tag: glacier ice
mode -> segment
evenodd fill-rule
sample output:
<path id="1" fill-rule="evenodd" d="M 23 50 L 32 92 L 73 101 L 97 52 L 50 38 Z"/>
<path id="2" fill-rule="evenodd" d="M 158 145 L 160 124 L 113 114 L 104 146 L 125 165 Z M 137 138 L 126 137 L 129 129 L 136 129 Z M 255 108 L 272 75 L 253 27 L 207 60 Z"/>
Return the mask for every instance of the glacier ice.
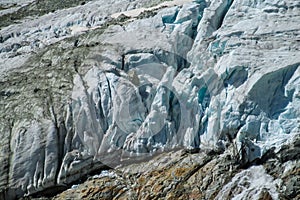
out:
<path id="1" fill-rule="evenodd" d="M 246 1 L 240 0 L 184 1 L 184 4 L 156 8 L 135 18 L 116 19 L 106 28 L 101 26 L 112 19 L 111 15 L 139 6 L 129 2 L 117 1 L 111 6 L 112 1 L 102 1 L 98 0 L 85 5 L 51 13 L 31 21 L 25 26 L 25 22 L 1 29 L 0 60 L 1 58 L 0 77 L 4 80 L 16 80 L 14 73 L 19 74 L 22 80 L 14 82 L 16 86 L 2 82 L 0 96 L 2 117 L 0 129 L 4 139 L 0 141 L 0 146 L 11 150 L 0 152 L 0 162 L 5 163 L 0 168 L 5 175 L 0 176 L 0 189 L 8 184 L 18 196 L 25 193 L 33 194 L 55 185 L 64 186 L 95 170 L 101 169 L 104 165 L 115 166 L 124 160 L 150 156 L 158 152 L 176 148 L 199 149 L 211 148 L 224 150 L 233 143 L 241 162 L 246 163 L 253 162 L 273 147 L 278 148 L 300 131 L 300 68 L 299 39 L 299 9 L 292 0 L 284 0 L 285 6 L 277 6 L 278 1 Z M 271 179 L 259 168 L 252 168 L 248 171 L 237 175 L 237 179 L 256 170 L 271 184 Z M 28 78 L 30 74 L 40 74 L 45 71 L 44 81 Z M 74 52 L 81 51 L 77 59 L 72 57 Z M 12 113 L 17 116 L 12 122 L 8 119 Z M 38 93 L 48 87 L 45 95 Z M 59 80 L 57 73 L 64 75 Z M 35 56 L 35 52 L 44 52 Z M 48 85 L 42 86 L 46 80 Z"/>

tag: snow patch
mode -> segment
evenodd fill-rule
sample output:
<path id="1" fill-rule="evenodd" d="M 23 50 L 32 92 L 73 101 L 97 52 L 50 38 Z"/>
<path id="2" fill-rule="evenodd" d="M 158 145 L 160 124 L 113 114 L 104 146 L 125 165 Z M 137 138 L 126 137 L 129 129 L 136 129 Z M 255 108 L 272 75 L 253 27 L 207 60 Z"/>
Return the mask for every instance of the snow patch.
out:
<path id="1" fill-rule="evenodd" d="M 279 181 L 277 180 L 274 181 L 273 177 L 267 174 L 263 166 L 254 166 L 250 168 L 239 173 L 235 175 L 229 183 L 224 186 L 215 199 L 227 199 L 226 196 L 230 197 L 233 200 L 238 200 L 249 199 L 250 196 L 252 200 L 253 199 L 259 199 L 259 195 L 263 190 L 267 190 L 273 199 L 279 199 L 279 195 L 276 189 L 276 183 Z"/>
<path id="2" fill-rule="evenodd" d="M 113 171 L 103 170 L 99 175 L 95 175 L 91 178 L 96 179 L 98 179 L 103 177 L 107 177 L 112 178 L 116 177 L 116 175 Z"/>
<path id="3" fill-rule="evenodd" d="M 180 6 L 186 3 L 191 2 L 193 1 L 191 0 L 172 0 L 174 1 L 170 1 L 164 2 L 156 6 L 155 6 L 148 8 L 140 8 L 127 11 L 116 13 L 112 14 L 111 17 L 113 18 L 117 18 L 123 14 L 124 15 L 130 17 L 136 17 L 140 15 L 142 13 L 146 11 L 151 11 L 162 8 L 166 7 L 179 6 Z"/>

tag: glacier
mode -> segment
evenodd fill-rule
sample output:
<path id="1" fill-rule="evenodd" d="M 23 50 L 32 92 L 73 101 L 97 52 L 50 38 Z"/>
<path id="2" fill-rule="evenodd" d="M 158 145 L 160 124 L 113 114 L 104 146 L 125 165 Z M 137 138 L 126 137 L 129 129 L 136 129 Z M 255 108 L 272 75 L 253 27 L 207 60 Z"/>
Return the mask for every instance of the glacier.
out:
<path id="1" fill-rule="evenodd" d="M 155 6 L 150 0 L 136 1 L 110 1 L 96 0 L 83 5 L 55 11 L 36 18 L 24 20 L 0 29 L 0 112 L 0 131 L 2 138 L 0 142 L 0 189 L 10 198 L 36 194 L 55 187 L 65 187 L 85 176 L 108 166 L 114 168 L 125 161 L 138 162 L 139 158 L 150 157 L 158 153 L 175 149 L 213 149 L 218 152 L 224 152 L 234 146 L 232 153 L 243 164 L 248 164 L 260 159 L 273 148 L 278 151 L 300 134 L 300 25 L 300 2 L 289 0 L 280 1 L 272 0 L 213 0 L 175 1 Z M 257 170 L 264 176 L 264 171 L 258 167 L 235 176 L 239 177 Z M 266 179 L 273 191 L 272 179 L 266 175 Z M 226 191 L 230 183 L 221 190 Z"/>

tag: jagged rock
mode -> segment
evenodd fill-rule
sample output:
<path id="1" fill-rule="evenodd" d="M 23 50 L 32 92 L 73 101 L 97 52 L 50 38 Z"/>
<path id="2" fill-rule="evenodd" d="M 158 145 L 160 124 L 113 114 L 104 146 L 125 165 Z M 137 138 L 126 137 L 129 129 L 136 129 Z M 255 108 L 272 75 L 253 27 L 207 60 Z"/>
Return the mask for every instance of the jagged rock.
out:
<path id="1" fill-rule="evenodd" d="M 87 198 L 112 199 L 215 199 L 297 199 L 299 192 L 296 181 L 299 174 L 299 161 L 289 161 L 284 164 L 279 163 L 279 161 L 272 159 L 265 162 L 264 165 L 253 166 L 248 169 L 244 170 L 239 169 L 239 165 L 231 156 L 229 150 L 222 155 L 214 154 L 208 154 L 208 152 L 202 152 L 194 154 L 183 153 L 183 151 L 174 151 L 169 153 L 163 153 L 149 161 L 131 165 L 123 168 L 122 167 L 109 173 L 104 171 L 99 175 L 92 177 L 87 181 L 54 197 L 54 199 L 63 199 L 66 197 L 76 199 L 83 195 Z M 274 173 L 268 170 L 278 171 Z M 89 190 L 90 194 L 85 193 Z"/>
<path id="2" fill-rule="evenodd" d="M 273 199 L 269 192 L 267 190 L 263 190 L 260 194 L 259 198 L 257 199 L 262 200 L 272 200 Z"/>

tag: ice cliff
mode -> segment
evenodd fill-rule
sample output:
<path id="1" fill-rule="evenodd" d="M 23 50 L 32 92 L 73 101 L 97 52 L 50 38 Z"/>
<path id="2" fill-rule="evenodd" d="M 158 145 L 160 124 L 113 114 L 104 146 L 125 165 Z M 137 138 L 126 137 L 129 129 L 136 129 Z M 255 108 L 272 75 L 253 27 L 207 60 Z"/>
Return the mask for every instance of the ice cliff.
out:
<path id="1" fill-rule="evenodd" d="M 99 0 L 84 2 L 73 0 L 78 6 L 63 9 L 51 10 L 40 16 L 27 16 L 0 28 L 0 190 L 3 197 L 12 199 L 27 195 L 57 191 L 64 189 L 74 182 L 104 168 L 117 166 L 124 161 L 133 162 L 137 159 L 148 157 L 161 152 L 182 148 L 191 151 L 199 149 L 211 149 L 220 153 L 228 151 L 244 166 L 264 157 L 267 152 L 281 150 L 283 145 L 289 145 L 300 132 L 300 2 L 293 0 L 211 0 L 180 0 L 162 3 L 149 0 L 138 1 L 120 0 L 115 1 Z M 0 17 L 3 21 L 12 13 L 37 7 L 43 2 L 31 0 L 22 5 L 7 0 L 0 4 Z M 247 172 L 240 172 L 232 182 Z M 249 169 L 252 174 L 256 167 Z M 273 179 L 266 175 L 270 183 Z"/>

